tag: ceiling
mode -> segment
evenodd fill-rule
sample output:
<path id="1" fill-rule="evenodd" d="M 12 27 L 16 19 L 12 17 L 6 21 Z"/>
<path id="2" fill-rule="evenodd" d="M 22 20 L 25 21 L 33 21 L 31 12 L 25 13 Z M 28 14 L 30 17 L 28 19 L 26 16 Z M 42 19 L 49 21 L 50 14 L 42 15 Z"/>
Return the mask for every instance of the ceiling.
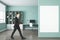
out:
<path id="1" fill-rule="evenodd" d="M 2 2 L 9 6 L 37 6 L 38 4 L 38 0 L 1 0 Z"/>

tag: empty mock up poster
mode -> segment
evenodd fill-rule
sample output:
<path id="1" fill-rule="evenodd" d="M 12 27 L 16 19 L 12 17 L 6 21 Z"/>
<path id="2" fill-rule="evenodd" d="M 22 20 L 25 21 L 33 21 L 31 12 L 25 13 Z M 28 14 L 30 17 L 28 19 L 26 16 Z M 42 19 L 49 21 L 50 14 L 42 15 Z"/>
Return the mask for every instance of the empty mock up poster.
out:
<path id="1" fill-rule="evenodd" d="M 40 32 L 59 32 L 59 6 L 40 6 L 40 27 L 39 25 L 40 29 Z"/>

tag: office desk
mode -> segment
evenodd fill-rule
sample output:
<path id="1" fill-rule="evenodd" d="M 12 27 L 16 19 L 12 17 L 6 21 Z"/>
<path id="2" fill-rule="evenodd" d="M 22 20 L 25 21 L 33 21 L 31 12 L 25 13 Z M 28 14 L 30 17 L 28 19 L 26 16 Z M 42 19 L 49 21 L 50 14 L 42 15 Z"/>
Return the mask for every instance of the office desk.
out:
<path id="1" fill-rule="evenodd" d="M 23 30 L 28 29 L 33 29 L 31 30 L 38 29 L 38 24 L 36 24 L 31 27 L 27 24 L 25 25 L 23 25 Z"/>

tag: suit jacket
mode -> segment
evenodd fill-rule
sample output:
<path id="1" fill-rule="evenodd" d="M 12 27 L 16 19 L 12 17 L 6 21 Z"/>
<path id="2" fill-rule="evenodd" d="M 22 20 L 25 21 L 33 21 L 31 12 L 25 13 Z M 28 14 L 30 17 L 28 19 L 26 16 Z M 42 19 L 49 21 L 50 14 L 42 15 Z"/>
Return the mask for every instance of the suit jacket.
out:
<path id="1" fill-rule="evenodd" d="M 15 18 L 14 27 L 19 27 L 20 22 L 18 18 L 16 16 Z"/>

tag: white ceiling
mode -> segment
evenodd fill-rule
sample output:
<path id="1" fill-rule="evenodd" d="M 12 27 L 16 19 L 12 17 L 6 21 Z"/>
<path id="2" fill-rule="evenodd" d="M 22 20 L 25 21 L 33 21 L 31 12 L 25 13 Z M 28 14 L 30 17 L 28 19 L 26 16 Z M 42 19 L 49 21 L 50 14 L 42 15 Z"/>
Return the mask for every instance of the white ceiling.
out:
<path id="1" fill-rule="evenodd" d="M 10 6 L 37 6 L 38 4 L 38 0 L 1 0 L 1 1 Z"/>

